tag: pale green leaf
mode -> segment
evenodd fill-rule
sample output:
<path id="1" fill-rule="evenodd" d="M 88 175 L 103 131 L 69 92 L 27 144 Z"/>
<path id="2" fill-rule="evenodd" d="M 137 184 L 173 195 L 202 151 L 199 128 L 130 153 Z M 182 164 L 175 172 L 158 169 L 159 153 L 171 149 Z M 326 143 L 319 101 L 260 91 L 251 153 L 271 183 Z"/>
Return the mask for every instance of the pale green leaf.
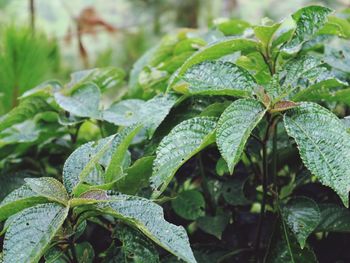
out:
<path id="1" fill-rule="evenodd" d="M 348 206 L 348 197 L 350 186 L 350 171 L 348 168 L 350 165 L 350 134 L 348 134 L 344 125 L 335 115 L 326 109 L 316 104 L 303 102 L 297 107 L 288 111 L 284 117 L 284 123 L 288 134 L 295 139 L 302 159 L 306 167 L 319 179 L 321 183 L 332 188 L 341 198 L 345 206 Z"/>
<path id="2" fill-rule="evenodd" d="M 283 219 L 290 229 L 295 235 L 302 249 L 305 247 L 305 244 L 308 237 L 315 229 L 320 221 L 321 215 L 320 211 L 316 203 L 311 199 L 304 197 L 296 197 L 289 200 L 287 204 L 281 207 L 281 212 Z"/>
<path id="3" fill-rule="evenodd" d="M 101 93 L 100 95 L 100 90 L 96 84 L 88 82 L 80 85 L 76 90 L 69 95 L 66 95 L 60 92 L 54 94 L 56 102 L 63 110 L 67 111 L 72 114 L 79 117 L 86 117 L 99 119 L 101 114 L 99 108 L 100 99 Z"/>
<path id="4" fill-rule="evenodd" d="M 299 10 L 291 16 L 296 23 L 296 27 L 293 35 L 290 41 L 283 47 L 283 51 L 290 53 L 294 53 L 298 52 L 301 48 L 303 43 L 310 40 L 315 37 L 315 36 L 324 25 L 327 21 L 327 16 L 333 11 L 330 9 L 325 7 L 319 6 L 308 6 Z"/>
<path id="5" fill-rule="evenodd" d="M 30 188 L 37 194 L 46 198 L 53 201 L 58 202 L 64 205 L 67 205 L 68 201 L 69 198 L 66 190 L 62 184 L 62 183 L 55 179 L 51 177 L 42 177 L 40 178 L 26 178 L 25 181 Z"/>
<path id="6" fill-rule="evenodd" d="M 170 182 L 177 170 L 190 158 L 204 148 L 215 141 L 215 135 L 214 133 L 216 125 L 216 118 L 210 117 L 196 117 L 182 122 L 173 128 L 167 136 L 163 138 L 157 149 L 156 158 L 154 162 L 153 173 L 150 179 L 152 187 L 154 190 L 153 196 L 158 197 L 165 189 Z"/>
<path id="7" fill-rule="evenodd" d="M 249 96 L 256 87 L 256 83 L 254 79 L 248 71 L 230 62 L 216 61 L 205 61 L 193 66 L 186 71 L 183 76 L 183 80 L 189 84 L 188 90 L 185 92 L 191 94 L 218 95 L 245 96 Z"/>
<path id="8" fill-rule="evenodd" d="M 195 53 L 189 58 L 185 62 L 178 70 L 178 71 L 174 73 L 170 81 L 169 80 L 168 90 L 179 80 L 188 69 L 194 65 L 207 60 L 213 60 L 231 54 L 235 52 L 240 51 L 245 54 L 252 52 L 257 50 L 257 43 L 253 40 L 233 38 L 230 38 L 222 40 L 216 42 L 201 49 Z"/>
<path id="9" fill-rule="evenodd" d="M 221 154 L 227 163 L 229 168 L 230 173 L 233 173 L 234 167 L 240 159 L 246 143 L 250 135 L 253 130 L 263 117 L 266 111 L 260 102 L 252 99 L 239 99 L 232 103 L 222 114 L 218 122 L 216 137 L 217 144 Z"/>
<path id="10" fill-rule="evenodd" d="M 162 247 L 186 262 L 191 263 L 195 263 L 196 261 L 191 250 L 189 241 L 185 229 L 181 226 L 176 226 L 165 221 L 162 208 L 158 205 L 147 199 L 139 197 L 119 194 L 120 195 L 105 195 L 96 193 L 96 195 L 92 194 L 92 199 L 97 198 L 102 201 L 96 205 L 98 209 L 102 210 L 102 211 L 118 218 L 128 224 L 135 227 L 145 234 L 149 238 Z"/>
<path id="11" fill-rule="evenodd" d="M 77 190 L 76 195 L 78 192 L 78 186 L 84 183 L 95 185 L 107 183 L 103 170 L 110 171 L 109 177 L 122 175 L 123 169 L 121 160 L 126 159 L 126 151 L 132 137 L 136 134 L 140 127 L 137 124 L 124 129 L 119 133 L 100 140 L 96 142 L 90 142 L 81 146 L 72 153 L 65 162 L 63 169 L 63 182 L 69 194 Z M 112 156 L 115 156 L 114 164 L 110 167 Z M 118 156 L 114 154 L 118 151 Z M 109 178 L 110 181 L 113 178 Z"/>
<path id="12" fill-rule="evenodd" d="M 58 204 L 50 203 L 46 204 L 41 204 L 28 208 L 17 214 L 9 226 L 5 235 L 3 248 L 4 258 L 4 263 L 32 262 L 34 263 L 39 261 L 56 233 L 63 223 L 68 214 L 68 208 L 62 206 Z"/>
<path id="13" fill-rule="evenodd" d="M 48 202 L 49 201 L 45 198 L 39 195 L 35 192 L 26 184 L 24 184 L 24 185 L 10 193 L 9 195 L 4 198 L 0 204 L 0 221 L 2 221 L 22 210 L 28 207 L 35 205 L 35 204 Z"/>
<path id="14" fill-rule="evenodd" d="M 279 28 L 281 25 L 281 23 L 274 23 L 276 24 L 268 25 L 264 25 L 254 26 L 254 31 L 255 35 L 265 47 L 269 47 L 271 45 L 273 37 L 275 33 Z"/>

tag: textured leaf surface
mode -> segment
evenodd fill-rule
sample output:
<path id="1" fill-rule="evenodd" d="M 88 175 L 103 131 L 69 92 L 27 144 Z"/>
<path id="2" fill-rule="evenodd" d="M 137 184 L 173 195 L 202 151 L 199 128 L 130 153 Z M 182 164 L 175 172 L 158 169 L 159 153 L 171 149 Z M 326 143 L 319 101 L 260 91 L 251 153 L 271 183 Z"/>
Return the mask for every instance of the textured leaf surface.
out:
<path id="1" fill-rule="evenodd" d="M 256 88 L 256 83 L 254 79 L 248 71 L 230 62 L 216 61 L 206 61 L 195 65 L 188 69 L 182 78 L 190 85 L 187 92 L 191 94 L 221 95 L 243 96 L 247 96 Z"/>
<path id="2" fill-rule="evenodd" d="M 64 95 L 59 92 L 55 93 L 55 99 L 57 103 L 62 109 L 71 113 L 76 116 L 81 117 L 100 118 L 99 104 L 101 95 L 100 90 L 95 84 L 91 83 L 83 84 L 77 89 L 69 96 Z"/>
<path id="3" fill-rule="evenodd" d="M 26 184 L 12 192 L 7 196 L 4 199 L 0 204 L 0 221 L 2 221 L 6 219 L 10 216 L 15 214 L 20 211 L 28 207 L 35 205 L 35 204 L 47 202 L 46 198 L 40 196 L 35 192 Z"/>
<path id="4" fill-rule="evenodd" d="M 214 132 L 216 125 L 216 118 L 210 117 L 196 117 L 182 122 L 173 128 L 169 134 L 162 140 L 157 149 L 156 156 L 154 163 L 152 176 L 150 179 L 153 189 L 155 190 L 153 194 L 156 197 L 160 195 L 165 189 L 173 177 L 175 173 L 179 168 L 184 163 L 195 154 L 208 145 L 214 142 L 215 138 Z"/>
<path id="5" fill-rule="evenodd" d="M 269 250 L 268 251 L 264 262 L 267 263 L 316 263 L 318 262 L 314 253 L 312 249 L 308 247 L 301 249 L 295 238 L 286 225 L 283 220 L 278 220 L 276 224 L 274 232 L 270 242 Z"/>
<path id="6" fill-rule="evenodd" d="M 332 204 L 319 204 L 319 207 L 321 214 L 320 220 L 315 232 L 346 232 L 346 233 L 350 232 L 350 212 L 348 209 Z"/>
<path id="7" fill-rule="evenodd" d="M 151 137 L 157 128 L 165 118 L 168 114 L 176 102 L 178 98 L 176 95 L 167 93 L 169 94 L 155 96 L 155 97 L 147 101 L 139 100 L 134 99 L 126 100 L 113 104 L 110 108 L 103 112 L 103 119 L 108 121 L 117 125 L 125 126 L 129 126 L 138 123 L 143 124 L 144 128 L 146 128 L 149 138 Z"/>
<path id="8" fill-rule="evenodd" d="M 320 211 L 316 203 L 312 200 L 308 198 L 304 197 L 298 197 L 290 200 L 286 205 L 282 206 L 281 210 L 283 218 L 290 229 L 296 236 L 301 248 L 304 248 L 306 241 L 308 237 L 314 230 L 317 226 L 320 220 L 321 215 Z"/>
<path id="9" fill-rule="evenodd" d="M 168 91 L 179 79 L 188 69 L 194 65 L 207 60 L 213 60 L 235 52 L 240 51 L 245 54 L 245 53 L 249 53 L 257 50 L 256 46 L 257 44 L 256 42 L 251 40 L 245 39 L 231 38 L 219 41 L 205 47 L 195 53 L 180 67 L 178 71 L 174 73 L 170 81 L 168 87 Z"/>
<path id="10" fill-rule="evenodd" d="M 33 262 L 39 262 L 40 258 L 44 254 L 45 250 L 56 233 L 63 223 L 68 213 L 68 208 L 62 207 L 61 205 L 52 203 L 42 204 L 31 207 L 24 210 L 17 215 L 11 223 L 5 235 L 3 251 L 4 255 L 4 263 Z"/>
<path id="11" fill-rule="evenodd" d="M 21 101 L 19 105 L 8 113 L 0 118 L 0 131 L 4 130 L 4 129 L 8 128 L 17 123 L 20 123 L 24 121 L 34 117 L 37 114 L 44 111 L 50 110 L 52 109 L 50 105 L 41 97 L 35 96 Z"/>
<path id="12" fill-rule="evenodd" d="M 177 196 L 171 203 L 175 213 L 184 218 L 188 220 L 196 220 L 197 218 L 205 215 L 205 201 L 203 196 L 199 191 L 195 190 L 188 190 L 180 193 Z"/>
<path id="13" fill-rule="evenodd" d="M 350 171 L 348 168 L 350 165 L 350 134 L 347 133 L 344 125 L 337 117 L 326 109 L 314 103 L 301 103 L 300 106 L 290 110 L 284 115 L 284 123 L 288 134 L 295 139 L 299 149 L 300 155 L 306 167 L 319 179 L 321 183 L 332 188 L 341 198 L 345 206 L 348 206 L 348 195 L 350 187 Z"/>
<path id="14" fill-rule="evenodd" d="M 118 218 L 126 223 L 135 227 L 145 234 L 149 238 L 168 251 L 188 263 L 195 263 L 196 261 L 193 255 L 185 229 L 181 226 L 176 226 L 165 221 L 162 208 L 158 205 L 147 199 L 139 197 L 120 194 L 116 195 L 107 195 L 101 190 L 84 197 L 98 200 L 97 208 Z"/>
<path id="15" fill-rule="evenodd" d="M 298 52 L 301 48 L 302 44 L 309 40 L 311 40 L 325 24 L 327 21 L 327 16 L 333 11 L 330 9 L 325 7 L 317 6 L 309 6 L 299 10 L 291 16 L 296 23 L 296 28 L 293 35 L 291 40 L 283 47 L 283 50 L 288 53 L 293 53 Z"/>
<path id="16" fill-rule="evenodd" d="M 67 205 L 69 197 L 68 196 L 67 192 L 61 182 L 51 177 L 43 177 L 39 178 L 26 178 L 25 181 L 30 188 L 36 193 L 41 196 L 45 197 L 50 200 L 58 202 L 64 205 Z"/>
<path id="17" fill-rule="evenodd" d="M 139 126 L 134 125 L 126 128 L 120 133 L 102 139 L 96 142 L 90 142 L 81 146 L 72 153 L 65 162 L 63 169 L 63 182 L 69 194 L 80 184 L 85 182 L 91 184 L 96 185 L 105 183 L 104 173 L 102 167 L 108 170 L 112 156 L 119 149 L 122 153 L 129 144 L 130 140 L 125 140 L 130 134 L 134 134 L 135 130 L 139 129 Z M 119 167 L 118 172 L 122 172 L 122 168 L 118 166 L 120 158 L 125 158 L 125 153 L 124 156 L 116 156 L 118 164 L 113 169 L 114 172 Z"/>
<path id="18" fill-rule="evenodd" d="M 266 110 L 258 101 L 251 99 L 239 99 L 232 103 L 222 114 L 218 122 L 216 137 L 218 147 L 223 157 L 228 164 L 230 173 L 232 173 L 235 166 L 239 160 L 244 149 L 247 140 L 255 127 L 263 117 L 266 111 Z"/>

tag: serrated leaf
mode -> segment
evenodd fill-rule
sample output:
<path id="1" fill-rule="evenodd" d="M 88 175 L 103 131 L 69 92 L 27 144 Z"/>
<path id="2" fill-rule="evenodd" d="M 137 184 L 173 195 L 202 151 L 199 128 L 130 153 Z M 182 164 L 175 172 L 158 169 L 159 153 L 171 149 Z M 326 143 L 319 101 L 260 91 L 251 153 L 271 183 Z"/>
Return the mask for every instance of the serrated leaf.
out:
<path id="1" fill-rule="evenodd" d="M 168 114 L 173 106 L 174 106 L 178 99 L 176 95 L 168 93 L 169 94 L 155 96 L 155 97 L 147 101 L 139 100 L 134 99 L 126 100 L 113 104 L 110 108 L 103 112 L 103 119 L 110 122 L 116 124 L 114 125 L 129 126 L 138 123 L 142 124 L 146 130 L 149 138 L 151 138 L 157 128 L 165 118 Z"/>
<path id="2" fill-rule="evenodd" d="M 21 101 L 19 105 L 8 113 L 0 118 L 0 131 L 1 131 L 14 125 L 15 124 L 20 123 L 27 120 L 32 118 L 37 114 L 41 112 L 50 110 L 52 109 L 50 105 L 48 104 L 44 98 L 38 96 L 34 96 Z"/>
<path id="3" fill-rule="evenodd" d="M 126 259 L 125 263 L 159 263 L 159 256 L 155 246 L 148 240 L 136 230 L 129 227 L 123 226 L 119 226 L 116 232 L 117 237 L 122 243 L 121 251 L 120 260 Z"/>
<path id="4" fill-rule="evenodd" d="M 51 177 L 43 177 L 39 178 L 26 178 L 25 181 L 27 184 L 31 189 L 33 191 L 39 195 L 53 201 L 58 202 L 64 205 L 67 205 L 68 201 L 69 198 L 66 190 L 62 184 L 62 183 L 55 179 Z"/>
<path id="5" fill-rule="evenodd" d="M 320 221 L 321 215 L 320 211 L 317 204 L 311 199 L 304 197 L 296 197 L 289 200 L 287 204 L 281 207 L 281 212 L 283 219 L 290 229 L 295 235 L 302 249 L 305 247 L 305 244 L 308 237 L 315 229 Z"/>
<path id="6" fill-rule="evenodd" d="M 204 148 L 215 141 L 214 131 L 216 126 L 216 118 L 210 117 L 196 117 L 182 122 L 173 128 L 167 136 L 163 138 L 157 149 L 156 157 L 153 168 L 153 173 L 150 179 L 152 187 L 154 190 L 153 196 L 158 197 L 165 189 L 170 182 L 177 170 L 190 158 Z"/>
<path id="7" fill-rule="evenodd" d="M 252 131 L 264 116 L 266 110 L 259 101 L 251 99 L 239 99 L 232 103 L 222 114 L 218 122 L 216 137 L 216 141 L 221 154 L 227 163 L 229 168 L 230 173 L 233 173 L 234 167 L 239 160 L 244 149 L 246 143 Z"/>
<path id="8" fill-rule="evenodd" d="M 319 31 L 323 27 L 327 21 L 327 16 L 333 11 L 330 9 L 325 7 L 319 6 L 309 6 L 301 9 L 292 15 L 292 17 L 296 24 L 296 28 L 292 37 L 290 41 L 283 47 L 283 51 L 290 53 L 294 53 L 298 52 L 301 48 L 303 43 L 312 39 Z"/>
<path id="9" fill-rule="evenodd" d="M 10 193 L 9 195 L 4 198 L 0 204 L 0 222 L 4 220 L 22 210 L 28 207 L 35 205 L 35 204 L 48 202 L 49 201 L 45 198 L 39 195 L 35 192 L 26 184 Z"/>
<path id="10" fill-rule="evenodd" d="M 171 204 L 176 214 L 188 220 L 196 220 L 197 218 L 205 215 L 205 201 L 203 196 L 199 191 L 195 190 L 188 190 L 180 192 L 175 199 L 172 200 Z"/>
<path id="11" fill-rule="evenodd" d="M 82 84 L 74 91 L 69 95 L 65 95 L 60 92 L 55 93 L 54 96 L 57 104 L 64 110 L 69 112 L 78 117 L 83 117 L 94 118 L 99 119 L 101 114 L 99 108 L 101 94 L 100 90 L 96 84 L 87 82 Z"/>
<path id="12" fill-rule="evenodd" d="M 294 138 L 298 146 L 300 155 L 306 167 L 319 179 L 321 183 L 332 188 L 341 198 L 345 206 L 348 206 L 348 197 L 350 186 L 350 171 L 348 168 L 350 165 L 350 134 L 347 133 L 344 125 L 335 115 L 326 109 L 314 103 L 308 103 L 304 102 L 297 107 L 288 111 L 284 116 L 284 124 L 288 135 Z"/>
<path id="13" fill-rule="evenodd" d="M 295 238 L 290 231 L 286 225 L 283 220 L 278 220 L 275 225 L 275 227 L 270 243 L 269 248 L 264 261 L 266 263 L 284 263 L 288 262 L 293 263 L 318 263 L 317 259 L 312 249 L 307 246 L 303 249 L 301 249 Z"/>
<path id="14" fill-rule="evenodd" d="M 230 62 L 216 61 L 206 61 L 195 65 L 188 69 L 184 74 L 182 78 L 190 85 L 186 93 L 192 94 L 211 95 L 220 95 L 243 96 L 249 96 L 256 86 L 256 83 L 254 79 L 248 71 Z"/>
<path id="15" fill-rule="evenodd" d="M 126 138 L 130 139 L 129 134 L 135 135 L 134 131 L 139 129 L 139 125 L 135 125 L 123 129 L 122 132 L 102 139 L 96 142 L 90 142 L 81 146 L 72 153 L 65 162 L 63 169 L 63 182 L 65 187 L 70 194 L 76 190 L 81 183 L 87 183 L 95 185 L 106 183 L 102 167 L 107 171 L 110 164 L 112 156 L 118 149 L 123 153 L 128 144 L 129 146 L 130 140 L 125 140 Z M 123 167 L 118 167 L 119 171 L 114 175 L 119 177 Z M 122 156 L 118 156 L 118 165 L 121 158 L 126 158 L 125 154 Z"/>
<path id="16" fill-rule="evenodd" d="M 108 195 L 103 191 L 91 191 L 89 195 L 83 195 L 82 198 L 91 199 L 91 202 L 96 202 L 96 208 L 115 217 L 128 224 L 138 229 L 149 238 L 157 244 L 188 263 L 195 263 L 196 261 L 191 250 L 189 241 L 185 229 L 181 226 L 176 226 L 165 221 L 163 211 L 161 207 L 153 202 L 147 199 L 139 197 L 120 194 L 114 195 Z"/>
<path id="17" fill-rule="evenodd" d="M 350 212 L 348 209 L 332 204 L 319 204 L 320 213 L 321 213 L 319 224 L 317 226 L 315 230 L 315 232 L 339 232 L 343 233 L 343 232 L 347 233 L 350 232 Z"/>
<path id="18" fill-rule="evenodd" d="M 169 91 L 172 86 L 179 80 L 188 69 L 194 65 L 207 60 L 213 60 L 235 52 L 240 51 L 244 54 L 246 54 L 257 50 L 257 43 L 254 41 L 246 39 L 229 38 L 227 39 L 221 40 L 205 47 L 195 53 L 187 60 L 185 62 L 178 70 L 178 71 L 173 74 L 171 80 L 170 78 L 169 84 L 167 90 Z"/>
<path id="19" fill-rule="evenodd" d="M 4 263 L 33 262 L 38 262 L 44 253 L 53 237 L 54 237 L 56 233 L 63 223 L 68 213 L 68 208 L 62 206 L 58 204 L 49 203 L 47 204 L 40 204 L 26 209 L 19 213 L 11 223 L 9 226 L 5 235 L 3 251 L 4 255 Z"/>

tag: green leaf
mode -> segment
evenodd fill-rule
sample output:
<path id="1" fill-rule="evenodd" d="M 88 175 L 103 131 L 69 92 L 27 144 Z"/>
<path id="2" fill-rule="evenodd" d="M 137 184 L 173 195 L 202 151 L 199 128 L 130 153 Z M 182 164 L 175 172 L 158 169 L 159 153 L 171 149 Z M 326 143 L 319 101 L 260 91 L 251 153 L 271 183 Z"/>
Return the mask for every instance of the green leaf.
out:
<path id="1" fill-rule="evenodd" d="M 157 149 L 156 158 L 154 162 L 153 173 L 150 179 L 152 188 L 154 189 L 153 197 L 156 198 L 162 193 L 170 182 L 177 170 L 189 159 L 204 148 L 215 141 L 215 137 L 214 133 L 216 125 L 216 118 L 210 117 L 196 117 L 182 122 L 173 128 L 167 136 L 163 138 Z"/>
<path id="2" fill-rule="evenodd" d="M 251 203 L 251 201 L 247 199 L 244 192 L 244 188 L 245 184 L 249 177 L 245 176 L 235 176 L 235 177 L 227 181 L 223 184 L 222 191 L 222 195 L 226 202 L 231 205 L 236 206 L 243 205 L 247 205 Z"/>
<path id="3" fill-rule="evenodd" d="M 230 218 L 228 215 L 224 214 L 218 214 L 220 215 L 212 216 L 207 216 L 201 217 L 197 219 L 198 227 L 205 232 L 214 236 L 218 238 L 219 239 L 221 239 L 222 234 L 229 222 Z"/>
<path id="4" fill-rule="evenodd" d="M 203 48 L 195 53 L 179 68 L 177 72 L 175 72 L 169 82 L 167 90 L 169 91 L 172 86 L 179 80 L 188 69 L 194 65 L 207 60 L 212 60 L 217 59 L 226 55 L 232 54 L 235 52 L 240 51 L 244 54 L 246 54 L 257 50 L 257 44 L 255 41 L 246 39 L 229 38 L 214 43 Z"/>
<path id="5" fill-rule="evenodd" d="M 38 262 L 44 253 L 56 233 L 63 223 L 68 214 L 68 208 L 60 206 L 59 204 L 50 203 L 46 204 L 41 204 L 28 208 L 17 214 L 9 226 L 5 235 L 3 250 L 4 256 L 4 263 L 33 262 Z"/>
<path id="6" fill-rule="evenodd" d="M 189 84 L 189 89 L 185 92 L 191 94 L 212 95 L 220 95 L 243 96 L 249 96 L 256 86 L 256 83 L 254 79 L 248 71 L 230 62 L 216 61 L 206 61 L 195 65 L 188 69 L 181 78 Z"/>
<path id="7" fill-rule="evenodd" d="M 317 259 L 312 249 L 307 246 L 303 249 L 301 249 L 295 238 L 290 231 L 286 225 L 283 220 L 278 220 L 275 225 L 275 229 L 270 242 L 269 248 L 264 261 L 266 263 L 284 263 L 288 262 L 293 263 L 318 263 Z"/>
<path id="8" fill-rule="evenodd" d="M 335 35 L 339 37 L 345 38 L 348 39 L 350 38 L 350 22 L 345 19 L 335 16 L 329 16 L 327 22 L 324 26 L 318 33 L 318 34 Z"/>
<path id="9" fill-rule="evenodd" d="M 217 29 L 224 33 L 225 36 L 230 36 L 239 35 L 243 34 L 246 29 L 251 27 L 251 25 L 247 22 L 243 20 L 239 19 L 231 19 L 227 20 L 221 21 L 220 22 L 216 24 Z"/>
<path id="10" fill-rule="evenodd" d="M 125 73 L 122 69 L 113 67 L 107 67 L 105 68 L 97 68 L 86 70 L 75 72 L 71 75 L 71 81 L 68 83 L 69 93 L 73 93 L 83 85 L 89 82 L 93 83 L 102 91 L 109 88 L 121 83 L 125 77 Z"/>
<path id="11" fill-rule="evenodd" d="M 320 221 L 315 230 L 315 232 L 343 232 L 347 233 L 350 232 L 350 211 L 346 208 L 331 204 L 319 204 L 319 208 L 321 213 Z"/>
<path id="12" fill-rule="evenodd" d="M 95 255 L 94 249 L 90 243 L 85 241 L 74 245 L 77 256 L 78 263 L 93 263 Z"/>
<path id="13" fill-rule="evenodd" d="M 176 226 L 165 221 L 162 208 L 158 205 L 147 199 L 139 197 L 119 194 L 117 195 L 107 195 L 102 191 L 90 192 L 90 196 L 85 196 L 85 198 L 90 198 L 99 201 L 96 208 L 115 217 L 128 224 L 138 229 L 149 238 L 162 247 L 186 262 L 191 263 L 195 263 L 196 261 L 191 250 L 189 241 L 185 229 L 181 226 Z"/>
<path id="14" fill-rule="evenodd" d="M 147 101 L 138 100 L 134 99 L 126 100 L 112 104 L 110 108 L 103 112 L 103 119 L 112 123 L 116 125 L 125 126 L 129 126 L 138 123 L 142 124 L 147 131 L 149 139 L 152 137 L 155 131 L 168 114 L 173 106 L 174 106 L 178 99 L 176 95 L 168 93 L 169 94 L 155 96 L 155 97 Z"/>
<path id="15" fill-rule="evenodd" d="M 195 220 L 200 217 L 205 215 L 205 201 L 203 196 L 199 191 L 195 190 L 187 190 L 179 193 L 176 198 L 172 200 L 171 204 L 176 214 L 187 220 Z"/>
<path id="16" fill-rule="evenodd" d="M 137 231 L 129 227 L 124 226 L 120 225 L 122 226 L 118 226 L 117 233 L 117 237 L 122 243 L 121 251 L 120 260 L 127 259 L 126 263 L 130 262 L 131 263 L 159 263 L 159 256 L 156 248 L 153 244 Z"/>
<path id="17" fill-rule="evenodd" d="M 130 194 L 135 195 L 140 189 L 148 184 L 150 176 L 152 175 L 152 168 L 153 162 L 155 158 L 154 156 L 146 156 L 148 157 L 143 157 L 135 161 L 135 163 L 131 166 L 125 170 L 125 176 L 119 179 L 115 184 L 115 188 L 119 191 L 125 194 Z"/>
<path id="18" fill-rule="evenodd" d="M 271 44 L 271 43 L 273 36 L 277 30 L 278 30 L 281 25 L 281 23 L 277 23 L 270 25 L 254 26 L 254 33 L 255 35 L 265 47 L 269 47 Z"/>
<path id="19" fill-rule="evenodd" d="M 52 201 L 58 202 L 64 205 L 68 205 L 68 200 L 69 198 L 66 190 L 62 184 L 62 183 L 55 179 L 51 177 L 42 177 L 40 178 L 26 178 L 25 181 L 27 184 L 31 189 L 32 190 L 39 195 L 44 197 Z"/>
<path id="20" fill-rule="evenodd" d="M 11 127 L 7 128 L 0 132 L 0 147 L 4 147 L 4 146 L 12 144 L 25 143 L 29 143 L 34 142 L 39 138 L 40 134 L 40 130 L 39 128 L 33 120 L 28 120 L 21 123 L 15 124 Z"/>
<path id="21" fill-rule="evenodd" d="M 350 149 L 350 134 L 347 133 L 344 125 L 336 116 L 326 109 L 314 103 L 301 103 L 300 106 L 290 110 L 284 115 L 284 123 L 288 135 L 294 138 L 298 146 L 301 157 L 306 167 L 319 179 L 321 183 L 332 188 L 341 198 L 345 206 L 348 206 L 348 197 L 350 186 L 350 171 L 348 168 L 350 165 L 350 157 L 348 149 Z"/>
<path id="22" fill-rule="evenodd" d="M 14 124 L 21 123 L 25 121 L 34 117 L 35 115 L 44 111 L 47 111 L 52 109 L 50 105 L 46 102 L 46 100 L 41 97 L 34 96 L 21 101 L 19 105 L 8 113 L 0 118 L 0 131 L 1 131 L 14 125 Z"/>
<path id="23" fill-rule="evenodd" d="M 119 166 L 121 158 L 126 158 L 125 151 L 130 142 L 130 138 L 136 133 L 135 131 L 139 129 L 139 126 L 135 125 L 123 129 L 122 132 L 116 134 L 100 140 L 96 142 L 90 142 L 81 146 L 72 153 L 65 162 L 63 169 L 63 183 L 68 192 L 78 194 L 79 191 L 79 187 L 82 183 L 86 183 L 96 185 L 106 183 L 104 176 L 103 168 L 107 171 L 110 165 L 112 156 L 116 152 L 121 153 L 121 155 L 115 156 L 116 160 L 111 169 L 111 176 L 120 176 L 123 171 L 123 167 Z"/>
<path id="24" fill-rule="evenodd" d="M 100 99 L 101 93 L 100 95 L 100 90 L 96 84 L 88 82 L 80 85 L 75 91 L 70 94 L 70 96 L 62 94 L 60 91 L 54 94 L 57 104 L 64 110 L 78 117 L 85 117 L 99 119 L 101 114 L 99 108 Z"/>
<path id="25" fill-rule="evenodd" d="M 253 130 L 263 117 L 265 114 L 266 110 L 259 101 L 251 99 L 239 99 L 232 103 L 222 114 L 218 122 L 216 137 L 216 141 L 221 154 L 227 163 L 231 174 L 233 173 L 234 167 L 239 160 L 243 151 L 248 138 Z"/>
<path id="26" fill-rule="evenodd" d="M 45 198 L 39 195 L 35 192 L 26 184 L 12 192 L 7 196 L 4 199 L 0 204 L 0 222 L 4 220 L 22 210 L 28 207 L 35 205 L 35 204 L 48 202 L 49 201 Z"/>
<path id="27" fill-rule="evenodd" d="M 305 247 L 305 244 L 308 237 L 316 228 L 320 220 L 321 216 L 320 211 L 316 203 L 311 199 L 304 197 L 296 197 L 289 200 L 287 204 L 281 207 L 281 212 L 283 219 L 290 229 L 295 235 L 302 249 Z"/>
<path id="28" fill-rule="evenodd" d="M 292 17 L 296 24 L 296 28 L 292 37 L 290 41 L 284 46 L 282 50 L 290 54 L 298 52 L 301 48 L 303 43 L 312 39 L 326 23 L 328 15 L 333 11 L 328 8 L 320 6 L 309 6 L 301 9 L 292 15 Z"/>

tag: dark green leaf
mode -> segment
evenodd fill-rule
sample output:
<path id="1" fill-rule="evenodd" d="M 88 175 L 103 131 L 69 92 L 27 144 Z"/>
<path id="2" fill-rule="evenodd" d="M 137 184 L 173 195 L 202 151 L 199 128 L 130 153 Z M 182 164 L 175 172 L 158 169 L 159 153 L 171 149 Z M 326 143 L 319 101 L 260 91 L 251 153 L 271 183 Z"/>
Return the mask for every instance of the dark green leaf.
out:
<path id="1" fill-rule="evenodd" d="M 175 213 L 184 218 L 188 220 L 195 220 L 200 217 L 205 215 L 205 201 L 203 196 L 199 191 L 195 190 L 187 190 L 179 193 L 175 199 L 173 199 L 171 203 Z"/>

